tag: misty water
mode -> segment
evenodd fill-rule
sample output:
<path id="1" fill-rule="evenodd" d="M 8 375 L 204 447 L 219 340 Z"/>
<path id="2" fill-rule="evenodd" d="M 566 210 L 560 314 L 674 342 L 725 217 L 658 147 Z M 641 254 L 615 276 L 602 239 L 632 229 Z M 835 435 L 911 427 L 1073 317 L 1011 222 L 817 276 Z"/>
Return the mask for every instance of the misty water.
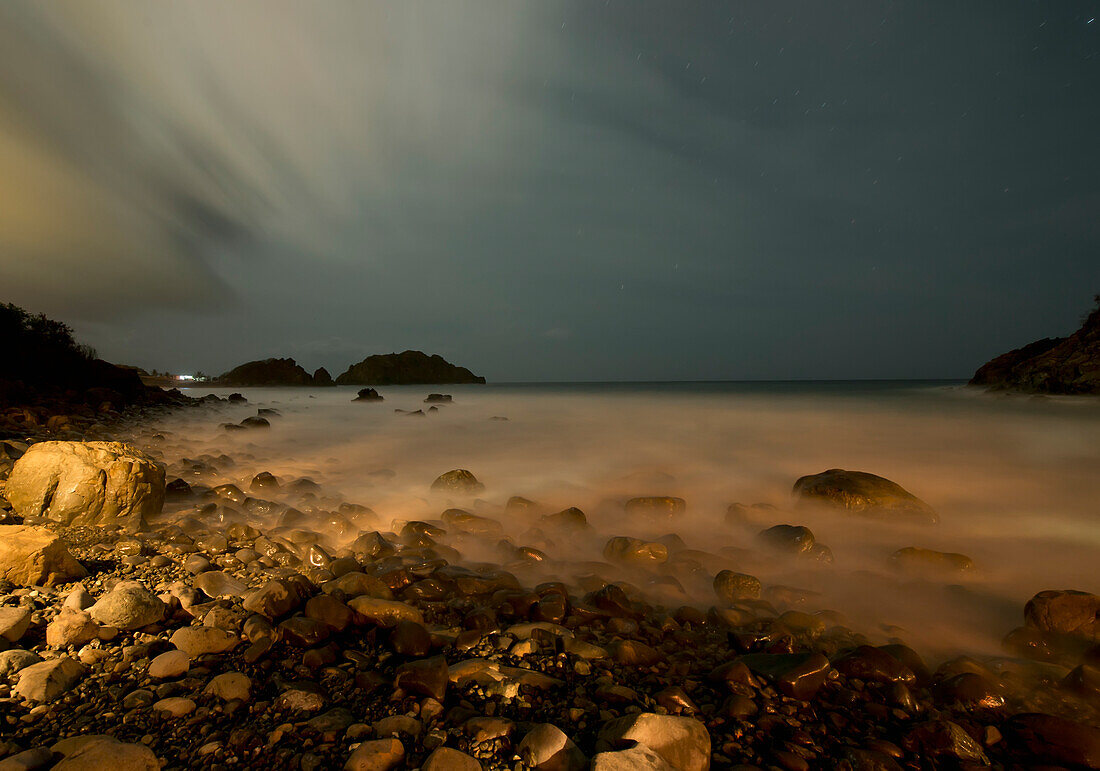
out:
<path id="1" fill-rule="evenodd" d="M 353 403 L 355 389 L 245 389 L 249 404 L 187 411 L 162 420 L 140 437 L 178 475 L 184 458 L 227 454 L 236 464 L 188 481 L 209 485 L 232 481 L 246 490 L 253 474 L 268 470 L 285 482 L 307 476 L 324 487 L 314 511 L 334 510 L 340 500 L 365 505 L 377 514 L 349 529 L 316 525 L 329 548 L 336 552 L 362 529 L 396 533 L 407 520 L 435 521 L 451 505 L 499 519 L 513 545 L 540 548 L 548 559 L 535 563 L 508 560 L 492 539 L 445 537 L 467 564 L 501 563 L 525 581 L 561 580 L 582 592 L 595 577 L 623 581 L 644 598 L 669 608 L 716 603 L 710 579 L 722 568 L 758 575 L 777 610 L 839 611 L 846 624 L 879 643 L 898 637 L 929 655 L 998 654 L 1002 636 L 1022 623 L 1023 604 L 1039 590 L 1070 588 L 1100 592 L 1096 558 L 1100 544 L 1100 405 L 1087 399 L 1008 397 L 977 392 L 952 383 L 716 383 L 382 387 L 382 403 Z M 790 492 L 796 478 L 832 467 L 872 472 L 897 482 L 939 511 L 940 523 L 932 525 L 797 508 Z M 691 553 L 645 570 L 608 565 L 600 553 L 611 536 L 653 538 L 670 533 L 678 534 Z M 809 526 L 835 556 L 831 565 L 776 555 L 756 542 L 759 530 L 780 523 Z M 902 573 L 889 560 L 893 551 L 911 546 L 966 554 L 975 568 L 963 574 Z M 582 537 L 541 528 L 537 513 L 521 515 L 504 507 L 512 495 L 532 499 L 547 513 L 574 506 L 584 510 L 592 527 Z M 625 499 L 644 495 L 682 496 L 687 514 L 660 524 L 632 518 L 623 509 Z M 470 498 L 435 494 L 429 487 L 438 474 L 456 468 L 470 469 L 486 487 Z M 278 409 L 270 429 L 228 432 L 219 425 L 255 414 L 258 406 Z M 422 417 L 394 411 L 428 409 L 423 397 L 434 389 L 453 394 L 454 402 Z M 758 503 L 748 523 L 726 522 L 728 505 Z"/>

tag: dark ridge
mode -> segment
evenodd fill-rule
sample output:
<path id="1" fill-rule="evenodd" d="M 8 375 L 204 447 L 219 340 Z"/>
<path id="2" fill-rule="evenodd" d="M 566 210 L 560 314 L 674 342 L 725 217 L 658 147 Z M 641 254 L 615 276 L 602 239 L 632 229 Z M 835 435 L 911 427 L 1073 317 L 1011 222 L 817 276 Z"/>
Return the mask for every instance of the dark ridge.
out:
<path id="1" fill-rule="evenodd" d="M 438 355 L 428 355 L 419 351 L 408 350 L 399 354 L 373 355 L 354 365 L 336 379 L 338 385 L 380 385 L 485 383 L 485 378 L 475 375 L 468 369 L 450 363 Z"/>

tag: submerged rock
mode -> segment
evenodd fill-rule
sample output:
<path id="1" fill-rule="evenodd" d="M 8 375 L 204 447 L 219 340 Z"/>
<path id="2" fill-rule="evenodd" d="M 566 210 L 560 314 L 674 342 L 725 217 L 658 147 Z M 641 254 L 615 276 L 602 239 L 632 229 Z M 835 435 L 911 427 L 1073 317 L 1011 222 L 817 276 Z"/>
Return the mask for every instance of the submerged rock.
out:
<path id="1" fill-rule="evenodd" d="M 484 485 L 478 481 L 472 472 L 464 469 L 456 469 L 444 473 L 435 479 L 431 486 L 432 491 L 466 494 L 474 494 L 480 492 L 484 489 Z"/>
<path id="2" fill-rule="evenodd" d="M 901 515 L 934 523 L 939 520 L 936 512 L 926 503 L 892 481 L 866 472 L 830 469 L 819 474 L 802 477 L 796 481 L 793 490 L 800 503 L 817 503 L 869 516 L 888 516 Z"/>
<path id="3" fill-rule="evenodd" d="M 628 499 L 625 504 L 626 513 L 631 516 L 638 516 L 657 519 L 669 519 L 683 514 L 686 510 L 686 503 L 684 498 L 664 496 L 646 496 Z"/>
<path id="4" fill-rule="evenodd" d="M 902 572 L 920 574 L 964 573 L 971 571 L 974 566 L 973 560 L 965 555 L 957 553 L 950 553 L 914 547 L 906 547 L 895 552 L 889 557 L 894 567 Z"/>
<path id="5" fill-rule="evenodd" d="M 129 445 L 117 442 L 71 442 L 51 441 L 36 443 L 16 462 L 7 482 L 5 493 L 17 514 L 24 517 L 45 517 L 68 526 L 123 526 L 134 531 L 142 528 L 144 519 L 160 513 L 165 497 L 165 470 L 146 454 Z"/>
<path id="6" fill-rule="evenodd" d="M 368 387 L 359 390 L 353 401 L 368 402 L 377 402 L 385 400 L 378 392 L 376 389 Z"/>

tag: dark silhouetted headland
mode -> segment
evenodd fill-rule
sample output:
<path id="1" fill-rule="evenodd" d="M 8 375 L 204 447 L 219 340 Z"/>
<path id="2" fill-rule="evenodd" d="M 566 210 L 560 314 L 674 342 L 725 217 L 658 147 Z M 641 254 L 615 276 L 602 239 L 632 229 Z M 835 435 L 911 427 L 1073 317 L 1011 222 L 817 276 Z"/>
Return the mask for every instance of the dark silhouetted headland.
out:
<path id="1" fill-rule="evenodd" d="M 407 350 L 399 354 L 373 355 L 354 365 L 336 379 L 338 385 L 395 385 L 418 384 L 485 384 L 484 377 L 476 376 L 468 369 L 450 363 L 438 355 L 428 355 L 419 351 Z"/>
<path id="2" fill-rule="evenodd" d="M 1100 394 L 1100 295 L 1096 295 L 1095 307 L 1076 332 L 1066 338 L 1046 338 L 1001 355 L 979 368 L 970 382 L 971 385 L 984 386 L 1000 390 L 1015 390 L 1033 393 L 1064 394 Z"/>

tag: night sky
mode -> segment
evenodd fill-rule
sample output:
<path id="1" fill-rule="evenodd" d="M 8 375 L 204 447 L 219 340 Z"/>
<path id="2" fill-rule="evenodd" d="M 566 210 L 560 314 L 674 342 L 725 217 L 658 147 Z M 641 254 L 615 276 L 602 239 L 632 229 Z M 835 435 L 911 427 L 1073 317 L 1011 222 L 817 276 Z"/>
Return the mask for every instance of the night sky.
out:
<path id="1" fill-rule="evenodd" d="M 1100 2 L 555 2 L 216 2 L 4 0 L 0 5 L 0 298 L 67 321 L 107 359 L 151 368 L 218 373 L 248 359 L 283 356 L 337 373 L 366 355 L 414 348 L 441 354 L 495 381 L 966 377 L 993 354 L 1075 328 L 1100 290 L 1100 23 Z"/>

